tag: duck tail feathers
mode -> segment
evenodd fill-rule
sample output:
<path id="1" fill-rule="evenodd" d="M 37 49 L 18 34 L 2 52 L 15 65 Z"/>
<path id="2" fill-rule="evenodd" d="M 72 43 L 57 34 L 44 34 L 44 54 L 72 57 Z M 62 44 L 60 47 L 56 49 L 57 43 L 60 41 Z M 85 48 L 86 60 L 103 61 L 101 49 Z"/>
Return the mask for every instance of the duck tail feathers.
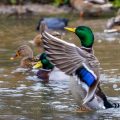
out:
<path id="1" fill-rule="evenodd" d="M 112 104 L 113 108 L 120 108 L 120 103 L 114 103 Z"/>

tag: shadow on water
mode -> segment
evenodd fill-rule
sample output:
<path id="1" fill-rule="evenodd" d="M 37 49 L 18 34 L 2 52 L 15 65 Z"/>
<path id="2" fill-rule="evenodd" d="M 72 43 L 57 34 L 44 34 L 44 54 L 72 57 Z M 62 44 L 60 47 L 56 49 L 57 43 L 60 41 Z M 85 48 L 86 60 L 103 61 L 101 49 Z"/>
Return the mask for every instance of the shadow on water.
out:
<path id="1" fill-rule="evenodd" d="M 37 81 L 28 79 L 31 73 L 27 72 L 19 72 L 17 73 L 13 72 L 19 65 L 19 60 L 14 62 L 9 60 L 10 57 L 14 52 L 17 47 L 23 44 L 28 44 L 27 42 L 33 38 L 37 33 L 35 33 L 35 24 L 38 18 L 34 18 L 22 20 L 17 20 L 13 18 L 0 18 L 0 23 L 1 21 L 0 28 L 0 119 L 3 120 L 42 120 L 51 120 L 55 119 L 64 120 L 87 120 L 89 119 L 94 120 L 98 119 L 99 120 L 108 119 L 112 120 L 113 119 L 120 119 L 120 109 L 113 109 L 98 111 L 87 113 L 78 113 L 74 112 L 77 106 L 69 90 L 68 83 L 69 85 L 69 80 L 59 81 L 51 81 L 45 85 Z M 101 78 L 102 82 L 101 86 L 107 95 L 110 96 L 109 99 L 118 102 L 120 101 L 119 95 L 120 85 L 119 81 L 120 69 L 120 65 L 119 61 L 120 57 L 119 53 L 120 49 L 119 45 L 119 34 L 115 34 L 115 41 L 106 41 L 106 39 L 111 36 L 106 34 L 102 32 L 103 26 L 107 20 L 101 19 L 103 20 L 88 20 L 82 21 L 78 20 L 77 22 L 72 21 L 70 24 L 72 26 L 76 26 L 80 24 L 90 25 L 94 29 L 95 35 L 95 40 L 96 38 L 94 49 L 95 47 L 95 53 L 101 63 Z M 78 45 L 79 41 L 73 39 L 75 36 L 73 34 L 64 36 L 70 41 Z M 96 25 L 97 22 L 97 27 Z"/>

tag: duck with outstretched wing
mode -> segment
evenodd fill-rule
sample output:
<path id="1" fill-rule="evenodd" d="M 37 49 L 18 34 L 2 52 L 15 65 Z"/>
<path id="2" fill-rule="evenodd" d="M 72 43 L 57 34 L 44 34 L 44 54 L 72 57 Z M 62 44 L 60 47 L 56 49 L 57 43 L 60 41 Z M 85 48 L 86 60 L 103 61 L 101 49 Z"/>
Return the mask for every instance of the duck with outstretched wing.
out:
<path id="1" fill-rule="evenodd" d="M 102 109 L 114 107 L 107 99 L 103 92 L 101 90 L 99 85 L 100 81 L 99 76 L 99 64 L 100 64 L 98 60 L 95 56 L 93 50 L 94 36 L 92 31 L 89 27 L 85 26 L 80 26 L 76 28 L 70 28 L 66 27 L 65 29 L 69 31 L 73 32 L 77 35 L 81 42 L 81 48 L 80 48 L 75 45 L 64 41 L 58 38 L 53 36 L 43 29 L 45 28 L 42 25 L 41 29 L 43 28 L 41 31 L 43 41 L 43 45 L 46 53 L 47 54 L 49 59 L 54 65 L 67 74 L 71 76 L 76 76 L 76 79 L 75 77 L 71 77 L 72 80 L 71 85 L 71 90 L 77 101 L 78 104 L 84 106 L 85 108 L 97 110 L 95 109 Z M 82 102 L 79 101 L 83 100 L 82 101 Z"/>

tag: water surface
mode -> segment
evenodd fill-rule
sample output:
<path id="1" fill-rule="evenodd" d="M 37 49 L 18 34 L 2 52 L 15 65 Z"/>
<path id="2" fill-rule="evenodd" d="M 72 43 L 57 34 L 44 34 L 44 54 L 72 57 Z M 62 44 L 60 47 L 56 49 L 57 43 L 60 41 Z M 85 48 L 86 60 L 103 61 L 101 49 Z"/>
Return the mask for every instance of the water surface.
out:
<path id="1" fill-rule="evenodd" d="M 9 60 L 10 57 L 14 52 L 17 47 L 23 44 L 29 44 L 28 41 L 34 38 L 37 33 L 35 32 L 35 28 L 38 17 L 34 18 L 25 19 L 21 19 L 1 17 L 0 20 L 0 79 L 0 119 L 3 120 L 54 120 L 58 119 L 61 120 L 90 120 L 88 119 L 95 120 L 104 120 L 102 119 L 110 120 L 114 120 L 112 119 L 118 120 L 120 117 L 120 109 L 112 109 L 87 113 L 76 113 L 75 111 L 77 106 L 70 92 L 69 87 L 69 80 L 59 81 L 51 81 L 47 84 L 43 84 L 38 81 L 29 79 L 26 78 L 33 76 L 28 72 L 15 73 L 14 71 L 19 65 L 19 60 L 13 62 Z M 101 86 L 103 90 L 111 101 L 115 101 L 119 103 L 120 99 L 120 81 L 119 83 L 120 77 L 120 65 L 119 61 L 120 57 L 120 36 L 118 33 L 112 34 L 107 34 L 103 33 L 103 31 L 106 21 L 105 19 L 95 20 L 79 20 L 70 22 L 70 26 L 85 25 L 89 25 L 93 30 L 95 34 L 95 46 L 94 44 L 95 53 L 99 60 L 101 64 Z M 79 41 L 77 37 L 71 33 L 70 33 L 63 37 L 69 41 L 69 42 L 73 42 L 77 45 L 79 45 Z M 31 46 L 34 50 L 36 55 L 37 54 L 36 50 Z"/>

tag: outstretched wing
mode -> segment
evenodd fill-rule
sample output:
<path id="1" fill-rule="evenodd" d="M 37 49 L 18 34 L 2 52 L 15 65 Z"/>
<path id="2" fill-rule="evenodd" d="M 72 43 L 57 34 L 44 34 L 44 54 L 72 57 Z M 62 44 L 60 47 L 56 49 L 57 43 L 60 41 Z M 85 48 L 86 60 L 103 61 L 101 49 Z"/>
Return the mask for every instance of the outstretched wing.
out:
<path id="1" fill-rule="evenodd" d="M 81 65 L 82 67 L 82 63 L 87 63 L 87 60 L 90 60 L 86 58 L 91 58 L 91 54 L 90 54 L 79 48 L 73 44 L 68 43 L 57 38 L 53 36 L 47 32 L 43 32 L 45 33 L 42 33 L 43 37 L 44 48 L 46 53 L 47 53 L 48 56 L 50 61 L 56 66 L 64 72 L 69 75 L 72 75 Z"/>

